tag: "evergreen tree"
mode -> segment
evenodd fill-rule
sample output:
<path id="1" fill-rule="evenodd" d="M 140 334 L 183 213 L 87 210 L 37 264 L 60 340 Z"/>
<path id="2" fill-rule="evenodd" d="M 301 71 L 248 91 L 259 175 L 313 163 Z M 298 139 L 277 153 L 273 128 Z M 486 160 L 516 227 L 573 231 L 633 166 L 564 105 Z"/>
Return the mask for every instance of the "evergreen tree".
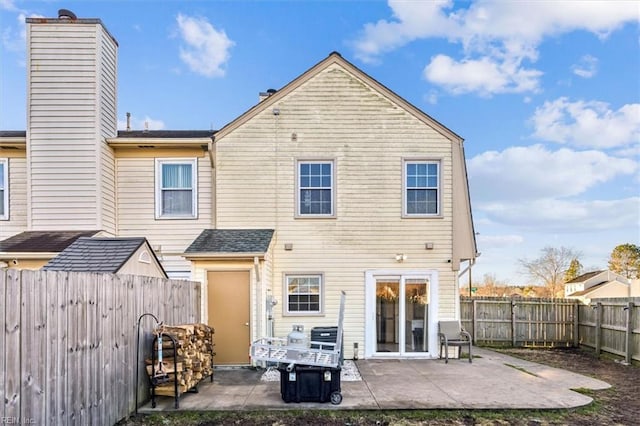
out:
<path id="1" fill-rule="evenodd" d="M 639 278 L 640 264 L 640 247 L 636 245 L 627 243 L 616 246 L 612 251 L 608 265 L 610 270 L 631 279 L 635 278 Z"/>
<path id="2" fill-rule="evenodd" d="M 576 257 L 571 262 L 568 268 L 565 273 L 564 278 L 565 283 L 574 279 L 582 274 L 583 266 Z"/>

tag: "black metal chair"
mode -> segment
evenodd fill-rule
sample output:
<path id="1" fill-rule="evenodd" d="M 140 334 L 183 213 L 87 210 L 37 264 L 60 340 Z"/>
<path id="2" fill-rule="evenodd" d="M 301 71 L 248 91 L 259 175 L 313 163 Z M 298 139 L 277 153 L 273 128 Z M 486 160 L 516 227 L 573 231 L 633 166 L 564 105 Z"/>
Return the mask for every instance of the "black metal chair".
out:
<path id="1" fill-rule="evenodd" d="M 445 348 L 445 363 L 448 363 L 449 354 L 448 347 L 460 347 L 460 354 L 462 354 L 462 347 L 468 346 L 469 360 L 470 364 L 472 361 L 472 340 L 470 334 L 462 328 L 460 321 L 456 320 L 449 320 L 447 321 L 439 321 L 439 330 L 438 334 L 440 342 L 440 350 L 439 357 L 442 358 L 442 352 Z"/>

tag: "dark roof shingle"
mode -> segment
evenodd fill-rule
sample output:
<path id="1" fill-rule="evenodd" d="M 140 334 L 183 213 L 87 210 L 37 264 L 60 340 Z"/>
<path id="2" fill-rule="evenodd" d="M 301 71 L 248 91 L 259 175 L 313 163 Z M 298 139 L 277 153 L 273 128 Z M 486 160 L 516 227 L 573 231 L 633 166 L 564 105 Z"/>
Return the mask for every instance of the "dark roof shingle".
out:
<path id="1" fill-rule="evenodd" d="M 9 252 L 13 253 L 22 252 L 61 252 L 79 238 L 93 236 L 101 231 L 96 230 L 88 231 L 26 231 L 8 238 L 0 242 L 0 252 Z"/>
<path id="2" fill-rule="evenodd" d="M 117 135 L 120 138 L 209 138 L 214 135 L 215 131 L 211 130 L 131 130 L 127 131 L 118 131 Z"/>
<path id="3" fill-rule="evenodd" d="M 565 284 L 574 283 L 578 283 L 586 281 L 594 277 L 603 272 L 605 271 L 601 270 L 597 270 L 599 271 L 594 271 L 583 274 L 571 280 L 566 282 Z"/>
<path id="4" fill-rule="evenodd" d="M 44 270 L 57 271 L 86 272 L 113 273 L 117 273 L 141 245 L 146 242 L 146 238 L 88 238 L 84 237 L 78 239 L 57 256 L 49 261 L 43 268 Z"/>
<path id="5" fill-rule="evenodd" d="M 196 238 L 186 250 L 185 253 L 266 253 L 270 244 L 274 231 L 270 229 L 206 229 Z"/>

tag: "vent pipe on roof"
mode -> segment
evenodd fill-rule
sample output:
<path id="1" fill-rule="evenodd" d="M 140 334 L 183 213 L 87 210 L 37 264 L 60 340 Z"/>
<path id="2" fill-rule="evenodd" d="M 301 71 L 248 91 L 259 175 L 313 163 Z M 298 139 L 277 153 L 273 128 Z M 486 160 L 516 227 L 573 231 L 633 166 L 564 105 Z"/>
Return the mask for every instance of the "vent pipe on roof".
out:
<path id="1" fill-rule="evenodd" d="M 259 95 L 259 102 L 261 102 L 271 96 L 277 92 L 277 90 L 275 89 L 269 89 L 265 92 L 260 92 Z"/>
<path id="2" fill-rule="evenodd" d="M 71 11 L 67 9 L 59 9 L 58 14 L 58 18 L 61 19 L 77 20 L 77 16 Z"/>
<path id="3" fill-rule="evenodd" d="M 131 114 L 132 113 L 128 112 L 126 114 L 126 131 L 130 131 L 131 129 Z"/>

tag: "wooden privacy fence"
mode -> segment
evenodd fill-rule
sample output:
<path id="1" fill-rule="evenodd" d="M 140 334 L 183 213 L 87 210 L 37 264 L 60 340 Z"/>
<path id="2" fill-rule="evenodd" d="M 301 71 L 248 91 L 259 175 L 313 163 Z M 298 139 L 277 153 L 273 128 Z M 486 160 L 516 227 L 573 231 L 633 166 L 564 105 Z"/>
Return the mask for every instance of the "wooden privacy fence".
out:
<path id="1" fill-rule="evenodd" d="M 494 345 L 553 347 L 554 346 L 577 346 L 582 345 L 594 348 L 598 354 L 603 351 L 622 356 L 630 363 L 632 359 L 640 361 L 640 299 L 597 299 L 587 306 L 576 300 L 535 298 L 515 299 L 484 297 L 461 297 L 461 318 L 463 326 L 471 333 L 475 344 Z"/>
<path id="2" fill-rule="evenodd" d="M 640 298 L 612 298 L 610 299 L 594 299 L 590 305 L 579 305 L 579 312 L 577 324 L 579 339 L 579 344 L 593 348 L 598 355 L 603 351 L 624 357 L 627 364 L 632 360 L 640 361 Z"/>
<path id="3" fill-rule="evenodd" d="M 200 284 L 195 282 L 136 276 L 6 269 L 0 271 L 0 378 L 0 418 L 23 424 L 114 424 L 134 411 L 137 391 L 141 401 L 147 397 L 148 380 L 141 365 L 137 366 L 141 378 L 140 385 L 136 384 L 136 355 L 137 321 L 141 314 L 148 312 L 168 324 L 199 322 Z M 147 334 L 156 325 L 151 317 L 147 316 L 141 322 L 141 335 Z M 144 359 L 151 346 L 141 343 L 140 361 Z"/>

